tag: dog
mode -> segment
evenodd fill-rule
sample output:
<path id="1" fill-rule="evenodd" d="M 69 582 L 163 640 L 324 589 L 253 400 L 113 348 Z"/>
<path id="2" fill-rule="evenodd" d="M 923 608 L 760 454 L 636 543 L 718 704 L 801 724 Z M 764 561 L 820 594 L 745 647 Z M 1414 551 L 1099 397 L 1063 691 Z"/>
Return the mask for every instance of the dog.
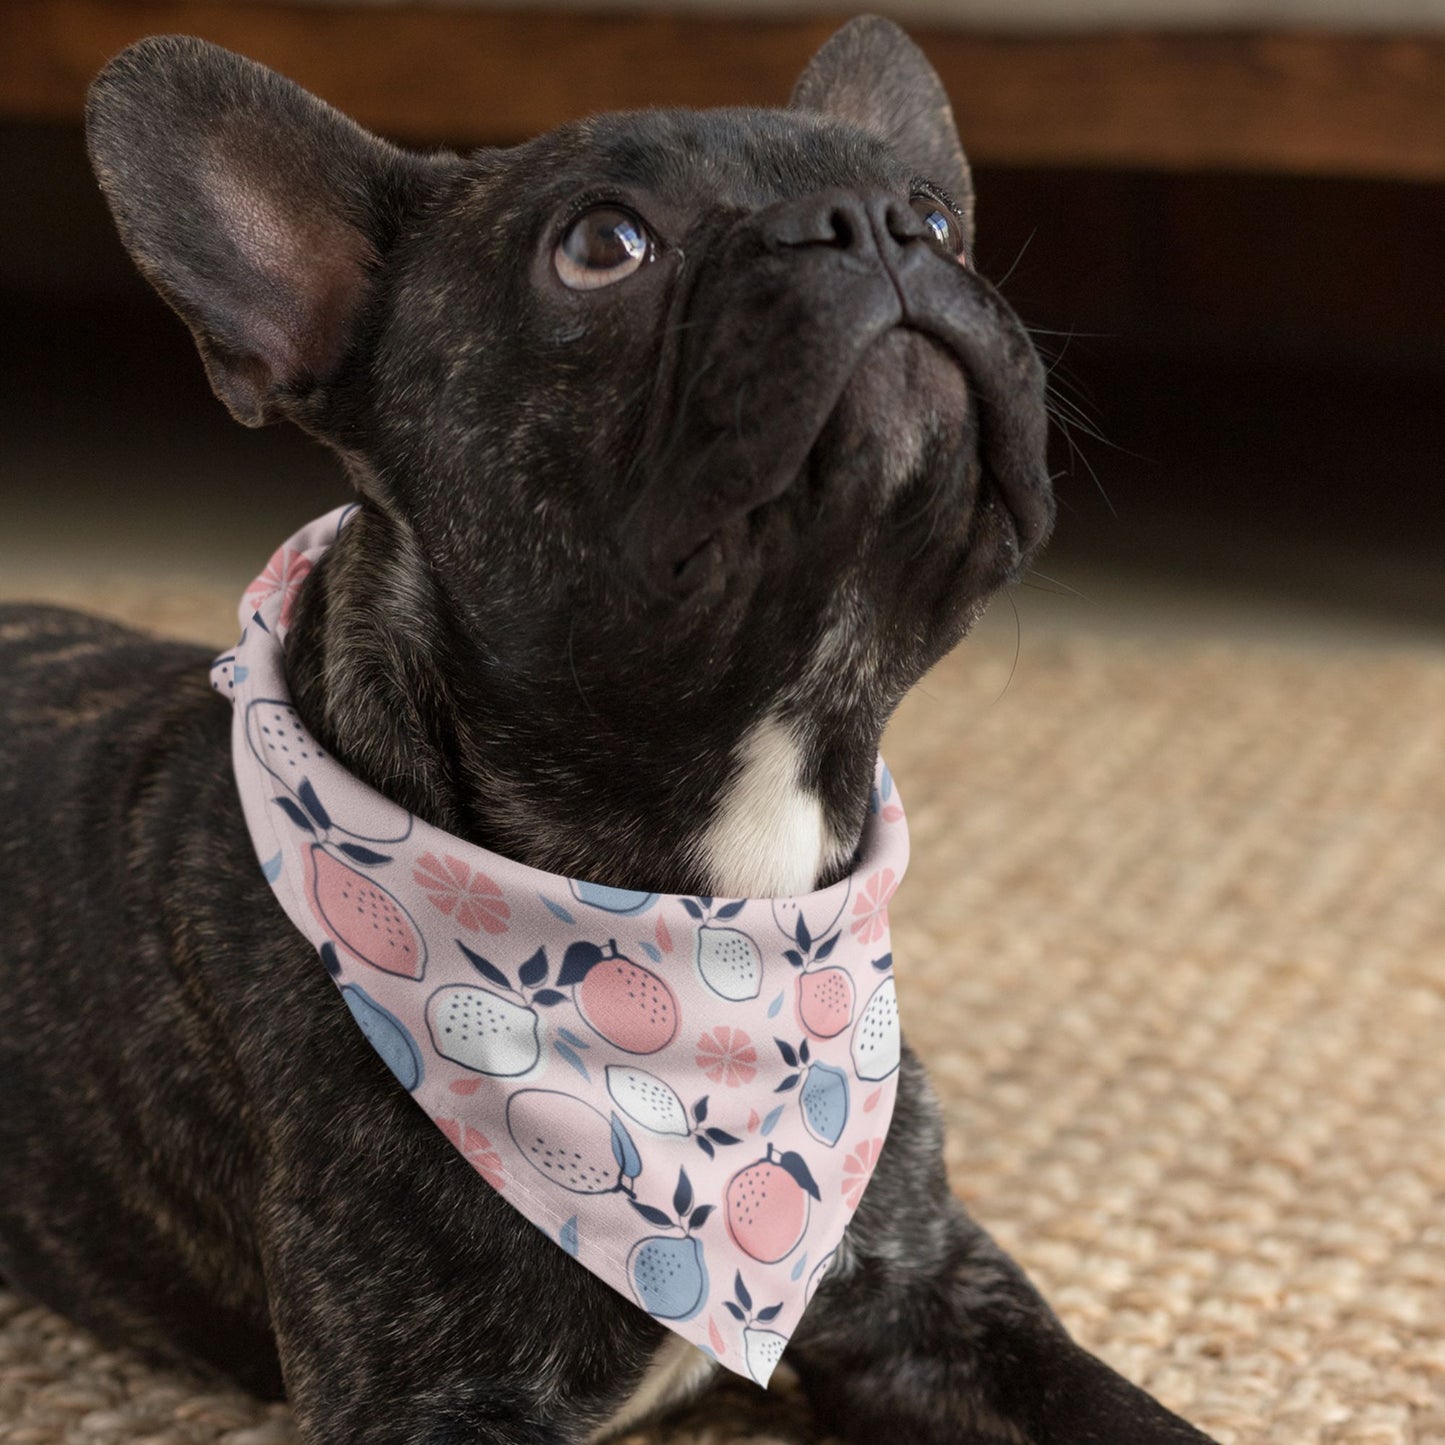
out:
<path id="1" fill-rule="evenodd" d="M 93 84 L 86 123 L 93 166 L 131 256 L 193 332 L 217 396 L 248 426 L 288 418 L 341 456 L 359 505 L 296 599 L 286 669 L 297 711 L 331 755 L 419 819 L 553 874 L 684 894 L 769 897 L 831 884 L 846 873 L 865 818 L 878 740 L 898 701 L 1037 552 L 1051 526 L 1044 374 L 1020 320 L 972 266 L 973 190 L 946 97 L 923 54 L 891 22 L 863 17 L 823 45 L 784 108 L 610 115 L 574 123 L 512 149 L 420 154 L 393 149 L 271 71 L 191 38 L 153 38 L 120 54 Z M 0 961 L 0 1275 L 104 1338 L 219 1370 L 255 1394 L 288 1397 L 306 1442 L 547 1445 L 600 1440 L 699 1396 L 714 1364 L 571 1259 L 495 1194 L 396 1086 L 258 874 L 230 765 L 230 711 L 210 692 L 207 652 L 59 609 L 0 611 Z M 1181 1445 L 1206 1438 L 1074 1343 L 1016 1265 L 964 1213 L 944 1177 L 939 1112 L 919 1061 L 904 1047 L 893 1123 L 872 1181 L 785 1355 L 822 1426 L 845 1442 Z"/>

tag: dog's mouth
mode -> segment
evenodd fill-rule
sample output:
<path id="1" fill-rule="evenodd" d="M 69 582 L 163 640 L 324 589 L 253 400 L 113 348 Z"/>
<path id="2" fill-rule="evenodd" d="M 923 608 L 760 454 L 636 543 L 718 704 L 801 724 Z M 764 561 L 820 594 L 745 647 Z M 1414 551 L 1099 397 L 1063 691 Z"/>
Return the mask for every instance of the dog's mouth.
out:
<path id="1" fill-rule="evenodd" d="M 941 344 L 908 326 L 894 326 L 869 342 L 835 397 L 790 429 L 790 445 L 804 450 L 800 462 L 785 472 L 780 470 L 716 516 L 687 518 L 700 529 L 691 548 L 671 558 L 668 584 L 674 595 L 691 595 L 711 578 L 727 573 L 729 561 L 747 556 L 776 525 L 793 531 L 817 561 L 819 548 L 889 511 L 895 496 L 906 491 L 928 495 L 924 506 L 908 502 L 909 519 L 931 532 L 937 524 L 928 513 L 949 510 L 955 533 L 965 530 L 977 488 L 957 476 L 944 480 L 938 454 L 948 433 L 958 434 L 957 451 L 968 451 L 974 420 L 971 393 L 959 364 Z"/>
<path id="2" fill-rule="evenodd" d="M 992 290 L 972 283 L 963 305 L 952 276 L 936 287 L 910 276 L 908 286 L 889 285 L 888 305 L 870 305 L 867 324 L 846 329 L 799 397 L 784 395 L 781 404 L 746 407 L 757 372 L 738 377 L 738 419 L 715 433 L 691 461 L 698 479 L 669 477 L 666 488 L 649 488 L 630 512 L 624 533 L 649 588 L 679 601 L 725 584 L 731 565 L 781 508 L 810 516 L 800 497 L 822 510 L 867 504 L 873 513 L 889 494 L 938 488 L 931 505 L 964 521 L 982 494 L 999 500 L 1009 535 L 993 542 L 1008 554 L 997 570 L 1008 576 L 1040 548 L 1053 521 L 1053 504 L 1045 461 L 1046 420 L 1042 371 L 1022 327 Z M 855 494 L 860 485 L 874 493 L 865 500 Z M 954 449 L 940 464 L 940 446 Z"/>

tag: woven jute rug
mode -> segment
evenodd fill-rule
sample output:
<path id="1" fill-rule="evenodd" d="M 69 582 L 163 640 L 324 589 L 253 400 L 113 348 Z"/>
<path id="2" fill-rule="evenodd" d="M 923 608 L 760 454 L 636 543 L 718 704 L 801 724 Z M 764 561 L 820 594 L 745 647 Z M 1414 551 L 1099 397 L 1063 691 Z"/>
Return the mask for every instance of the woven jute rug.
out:
<path id="1" fill-rule="evenodd" d="M 1291 646 L 1064 627 L 1026 628 L 1015 667 L 1013 636 L 966 644 L 911 697 L 888 737 L 887 754 L 909 805 L 914 864 L 893 911 L 904 1021 L 946 1101 L 951 1177 L 971 1208 L 1027 1266 L 1079 1338 L 1223 1441 L 1313 1445 L 1440 1445 L 1445 1439 L 1445 654 L 1428 650 Z M 157 1372 L 13 1298 L 0 1295 L 0 1439 L 8 1445 L 278 1445 L 295 1439 L 286 1414 L 185 1374 Z M 112 608 L 175 631 L 227 640 L 233 589 L 103 584 Z M 810 1441 L 806 1418 L 787 1400 L 754 1413 L 746 1386 L 733 1389 L 722 1427 L 679 1425 L 650 1441 Z M 68 590 L 74 601 L 97 595 L 95 580 Z"/>

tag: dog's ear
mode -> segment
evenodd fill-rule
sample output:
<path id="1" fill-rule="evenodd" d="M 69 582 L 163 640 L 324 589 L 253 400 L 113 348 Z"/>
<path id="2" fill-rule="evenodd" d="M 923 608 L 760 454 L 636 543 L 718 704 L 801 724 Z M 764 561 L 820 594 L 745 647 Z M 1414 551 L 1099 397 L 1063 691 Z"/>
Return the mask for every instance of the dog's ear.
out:
<path id="1" fill-rule="evenodd" d="M 885 139 L 918 176 L 945 188 L 964 215 L 967 244 L 973 240 L 973 194 L 970 174 L 947 96 L 936 72 L 919 47 L 892 21 L 872 15 L 855 18 L 835 33 L 813 57 L 795 86 L 789 105 L 846 121 Z"/>
<path id="2" fill-rule="evenodd" d="M 87 144 L 94 169 L 125 244 L 144 274 L 191 327 L 215 391 L 240 421 L 256 426 L 290 412 L 342 365 L 380 260 L 438 164 L 400 151 L 370 135 L 309 93 L 267 68 L 197 39 L 171 36 L 144 40 L 113 59 L 91 86 L 86 112 Z"/>

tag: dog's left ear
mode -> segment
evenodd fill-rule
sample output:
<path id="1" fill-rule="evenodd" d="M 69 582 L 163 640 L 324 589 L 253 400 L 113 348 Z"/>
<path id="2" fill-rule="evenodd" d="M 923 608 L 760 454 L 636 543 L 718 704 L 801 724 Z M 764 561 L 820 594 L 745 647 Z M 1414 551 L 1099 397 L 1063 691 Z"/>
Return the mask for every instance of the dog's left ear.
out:
<path id="1" fill-rule="evenodd" d="M 87 141 L 92 163 L 123 240 L 141 270 L 192 329 L 215 391 L 238 419 L 253 426 L 287 415 L 302 421 L 311 396 L 336 375 L 357 335 L 378 268 L 398 233 L 449 162 L 405 153 L 374 137 L 296 85 L 257 63 L 191 37 L 169 36 L 142 41 L 112 60 L 91 87 L 87 107 Z"/>
<path id="2" fill-rule="evenodd" d="M 790 103 L 791 107 L 819 112 L 857 126 L 888 141 L 901 158 L 916 169 L 918 176 L 944 188 L 964 215 L 967 245 L 973 242 L 973 193 L 969 169 L 956 129 L 949 101 L 938 75 L 919 47 L 893 22 L 877 16 L 861 16 L 842 27 L 817 51 L 795 86 Z"/>

